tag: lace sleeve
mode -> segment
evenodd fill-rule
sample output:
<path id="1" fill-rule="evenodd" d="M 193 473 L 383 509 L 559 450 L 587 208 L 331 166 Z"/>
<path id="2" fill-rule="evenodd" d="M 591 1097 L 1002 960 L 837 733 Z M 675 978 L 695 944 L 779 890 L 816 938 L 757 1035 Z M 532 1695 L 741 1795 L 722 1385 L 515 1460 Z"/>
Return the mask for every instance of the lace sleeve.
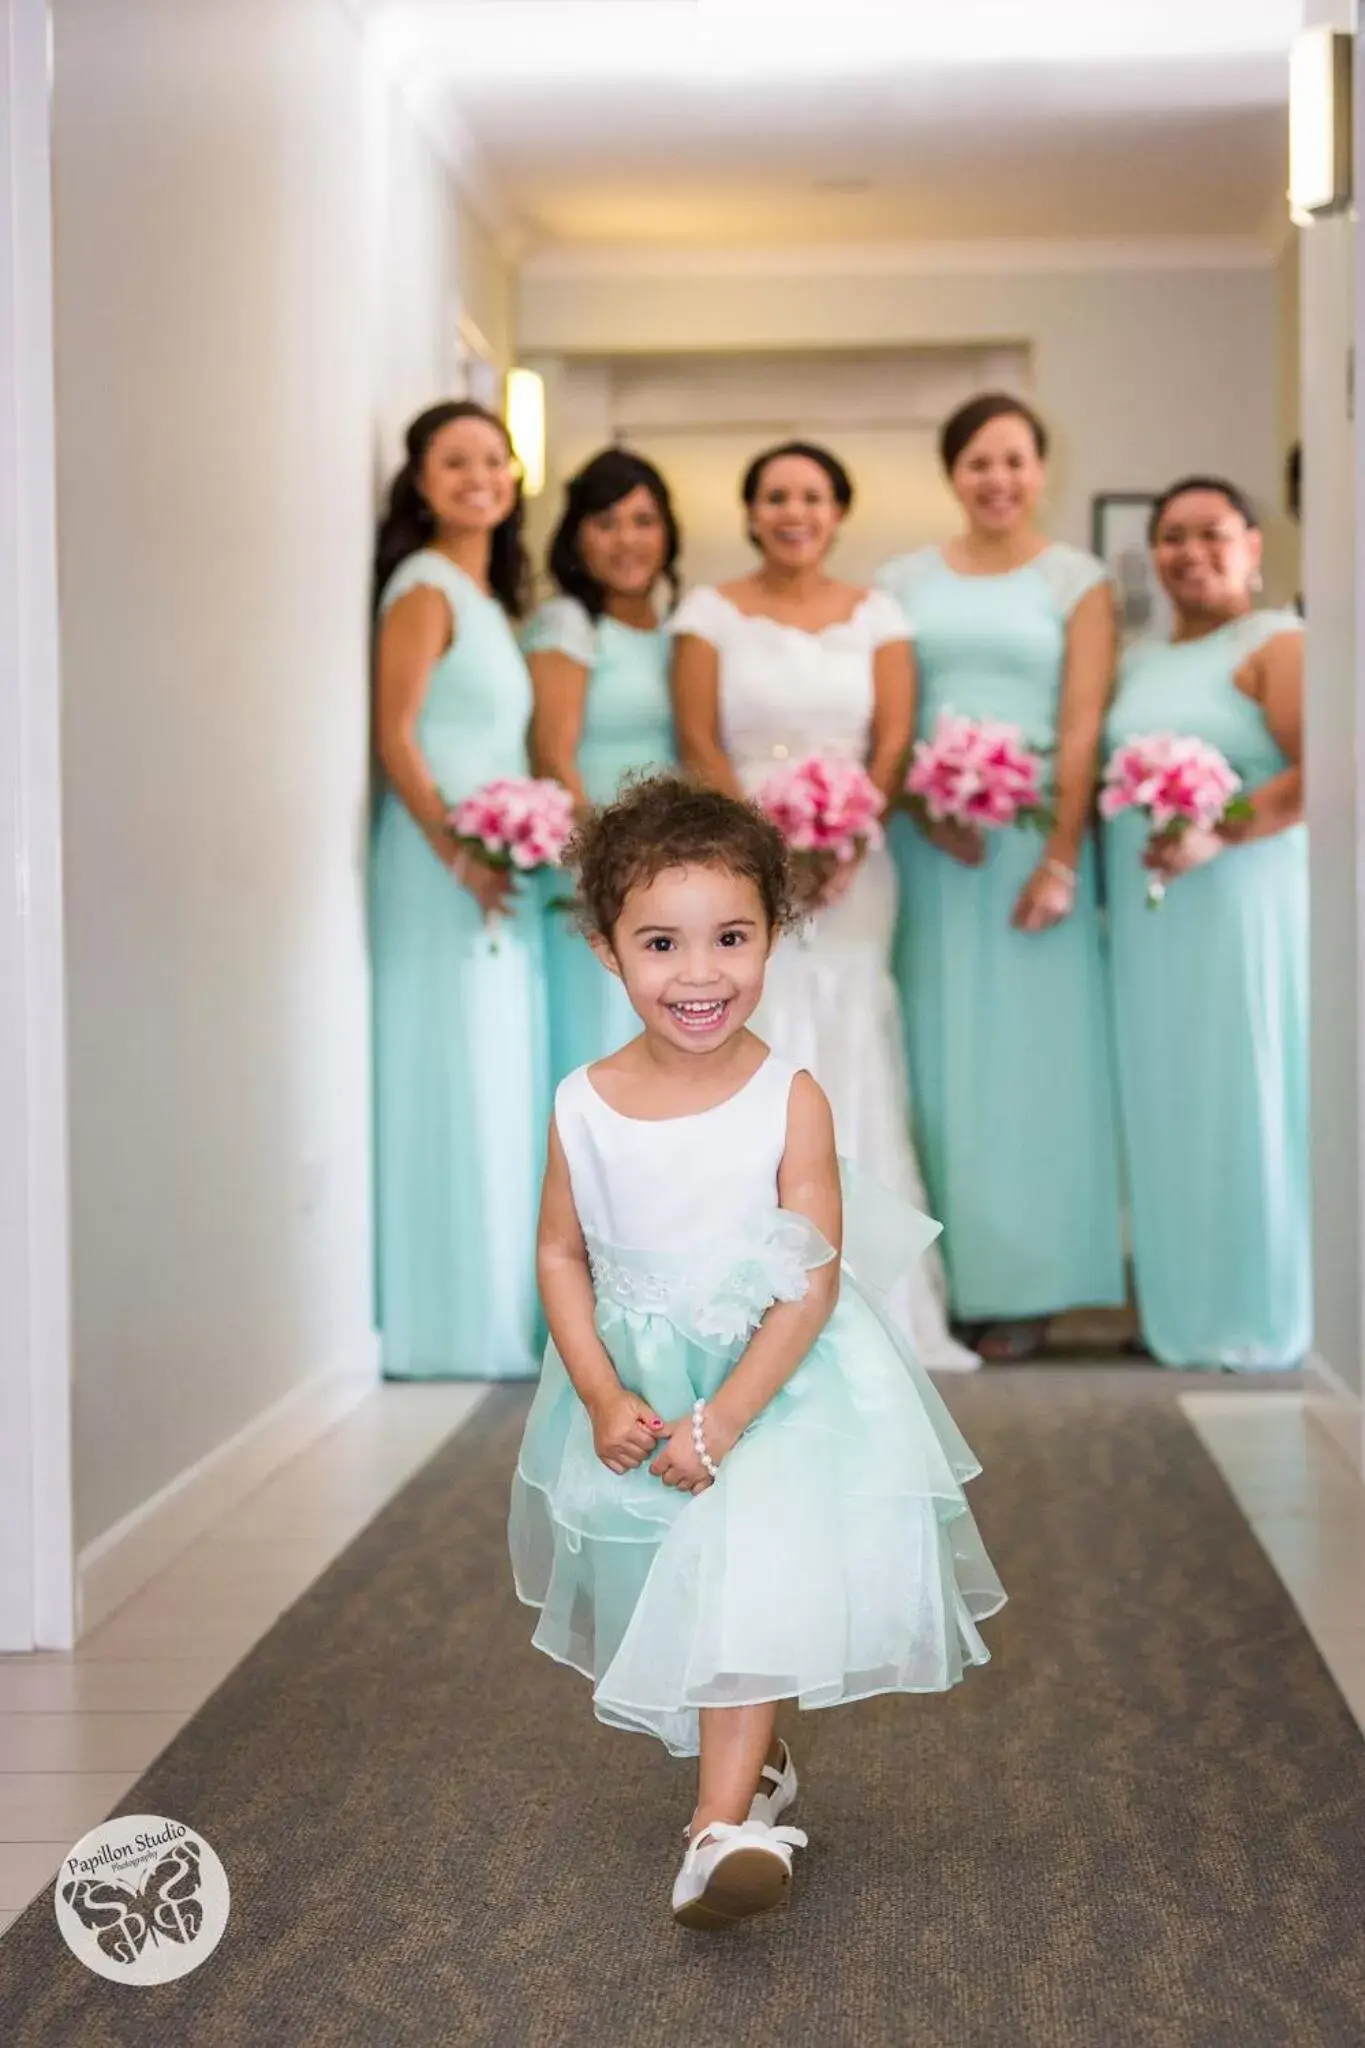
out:
<path id="1" fill-rule="evenodd" d="M 1062 616 L 1069 619 L 1083 598 L 1100 585 L 1111 580 L 1111 572 L 1102 560 L 1082 550 L 1057 543 L 1039 557 L 1037 565 Z"/>
<path id="2" fill-rule="evenodd" d="M 686 595 L 668 621 L 667 630 L 670 636 L 693 635 L 718 648 L 722 645 L 727 609 L 718 592 L 707 586 L 700 586 Z"/>
<path id="3" fill-rule="evenodd" d="M 1269 642 L 1285 634 L 1303 632 L 1303 619 L 1292 610 L 1267 609 L 1250 613 L 1240 621 L 1237 639 L 1237 657 L 1239 662 L 1248 659 Z"/>
<path id="4" fill-rule="evenodd" d="M 596 630 L 590 616 L 580 602 L 570 597 L 558 597 L 541 606 L 529 622 L 522 637 L 523 653 L 528 654 L 552 651 L 562 652 L 571 660 L 590 670 L 596 659 Z"/>
<path id="5" fill-rule="evenodd" d="M 862 608 L 870 646 L 875 650 L 892 643 L 905 641 L 912 637 L 912 629 L 905 609 L 887 589 L 878 587 L 870 592 Z"/>
<path id="6" fill-rule="evenodd" d="M 429 587 L 439 592 L 448 602 L 454 623 L 458 624 L 462 587 L 459 571 L 440 555 L 431 550 L 420 550 L 407 557 L 392 574 L 384 588 L 380 601 L 379 610 L 381 619 L 397 601 L 418 587 Z"/>
<path id="7" fill-rule="evenodd" d="M 919 594 L 941 561 L 938 549 L 926 548 L 888 560 L 876 573 L 874 580 L 877 589 L 895 602 L 913 639 L 916 626 L 915 608 Z"/>

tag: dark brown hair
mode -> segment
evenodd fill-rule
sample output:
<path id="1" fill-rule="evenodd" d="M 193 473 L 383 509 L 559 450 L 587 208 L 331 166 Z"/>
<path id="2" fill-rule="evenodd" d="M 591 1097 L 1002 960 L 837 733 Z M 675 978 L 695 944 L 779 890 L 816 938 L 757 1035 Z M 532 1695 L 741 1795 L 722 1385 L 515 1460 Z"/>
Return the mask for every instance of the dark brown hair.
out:
<path id="1" fill-rule="evenodd" d="M 712 866 L 755 883 L 770 929 L 782 929 L 795 921 L 788 853 L 781 834 L 753 805 L 665 773 L 629 783 L 615 802 L 594 813 L 578 830 L 566 856 L 579 878 L 580 918 L 586 930 L 610 939 L 631 890 L 647 885 L 667 870 L 687 866 Z"/>
<path id="2" fill-rule="evenodd" d="M 665 548 L 661 572 L 676 605 L 679 586 L 677 564 L 682 538 L 665 479 L 651 463 L 621 447 L 601 451 L 578 471 L 567 485 L 565 508 L 552 540 L 546 566 L 562 593 L 579 601 L 594 621 L 602 617 L 608 596 L 604 587 L 588 572 L 581 553 L 579 537 L 584 520 L 608 510 L 642 486 L 654 500 L 664 530 Z"/>
<path id="3" fill-rule="evenodd" d="M 1259 531 L 1260 523 L 1253 504 L 1238 486 L 1223 478 L 1197 474 L 1182 478 L 1163 491 L 1155 502 L 1148 523 L 1149 544 L 1155 544 L 1162 521 L 1171 504 L 1180 497 L 1191 492 L 1211 493 L 1222 497 L 1233 511 L 1244 520 L 1250 530 Z"/>
<path id="4" fill-rule="evenodd" d="M 1029 428 L 1040 460 L 1046 460 L 1049 447 L 1049 435 L 1046 426 L 1033 409 L 1022 400 L 1005 393 L 986 393 L 968 402 L 951 415 L 941 428 L 939 440 L 940 457 L 945 472 L 950 475 L 970 443 L 982 429 L 997 419 L 1015 417 L 1021 419 Z"/>
<path id="5" fill-rule="evenodd" d="M 429 408 L 412 421 L 405 434 L 405 461 L 393 479 L 377 532 L 374 561 L 372 601 L 376 614 L 389 578 L 407 557 L 429 545 L 436 523 L 418 483 L 430 442 L 442 429 L 460 419 L 477 419 L 494 428 L 512 448 L 505 424 L 494 413 L 472 401 L 451 399 Z M 521 484 L 518 480 L 513 508 L 492 534 L 488 576 L 491 590 L 509 617 L 517 620 L 525 609 L 530 565 L 522 542 L 523 502 Z"/>
<path id="6" fill-rule="evenodd" d="M 817 444 L 798 439 L 794 439 L 769 447 L 754 458 L 745 473 L 741 486 L 741 500 L 746 507 L 752 509 L 757 500 L 765 471 L 772 464 L 787 457 L 804 459 L 822 470 L 829 482 L 835 502 L 845 514 L 851 509 L 854 495 L 853 482 L 843 464 L 829 451 Z"/>

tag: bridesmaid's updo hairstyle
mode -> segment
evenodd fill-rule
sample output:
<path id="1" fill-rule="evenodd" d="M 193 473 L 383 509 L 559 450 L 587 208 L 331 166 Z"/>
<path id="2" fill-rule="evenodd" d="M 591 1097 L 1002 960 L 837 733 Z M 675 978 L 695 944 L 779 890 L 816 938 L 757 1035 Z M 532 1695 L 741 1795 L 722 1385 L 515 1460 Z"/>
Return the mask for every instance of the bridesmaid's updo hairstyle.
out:
<path id="1" fill-rule="evenodd" d="M 800 921 L 793 902 L 789 859 L 783 835 L 753 805 L 666 773 L 627 783 L 617 800 L 592 814 L 578 830 L 568 850 L 567 862 L 578 874 L 580 920 L 585 930 L 609 941 L 631 890 L 647 885 L 667 870 L 687 866 L 711 866 L 752 881 L 757 888 L 770 930 L 784 929 Z"/>
<path id="2" fill-rule="evenodd" d="M 577 600 L 595 621 L 603 615 L 607 597 L 606 589 L 587 571 L 579 546 L 579 536 L 584 520 L 606 512 L 642 486 L 655 501 L 665 533 L 665 554 L 661 572 L 669 586 L 674 606 L 680 593 L 677 564 L 682 538 L 666 482 L 658 470 L 645 459 L 619 447 L 599 452 L 567 484 L 565 508 L 551 542 L 548 558 L 549 573 L 562 594 Z"/>
<path id="3" fill-rule="evenodd" d="M 1019 418 L 1029 429 L 1040 461 L 1046 460 L 1049 449 L 1049 435 L 1045 424 L 1033 409 L 1022 400 L 1006 393 L 985 393 L 967 402 L 950 416 L 940 430 L 939 445 L 940 458 L 945 473 L 951 476 L 965 450 L 983 428 L 1000 418 Z"/>
<path id="4" fill-rule="evenodd" d="M 834 499 L 843 514 L 850 512 L 854 497 L 854 487 L 848 471 L 832 453 L 819 445 L 801 440 L 791 440 L 766 449 L 755 457 L 745 473 L 741 487 L 741 499 L 746 508 L 752 510 L 757 500 L 765 471 L 773 463 L 784 458 L 800 458 L 812 463 L 822 470 L 829 481 Z"/>
<path id="5" fill-rule="evenodd" d="M 1220 495 L 1235 513 L 1242 518 L 1249 530 L 1255 532 L 1260 530 L 1260 521 L 1253 503 L 1239 487 L 1228 480 L 1220 477 L 1195 474 L 1180 479 L 1160 494 L 1153 507 L 1148 524 L 1148 544 L 1155 544 L 1165 515 L 1171 504 L 1188 493 L 1196 492 Z"/>
<path id="6" fill-rule="evenodd" d="M 376 615 L 388 579 L 407 557 L 430 544 L 435 531 L 435 519 L 418 485 L 430 443 L 443 428 L 461 419 L 479 419 L 496 430 L 512 450 L 506 427 L 496 414 L 472 400 L 443 401 L 420 414 L 408 427 L 405 438 L 405 460 L 392 481 L 378 529 L 375 549 L 372 606 Z M 530 565 L 522 542 L 523 502 L 519 479 L 513 507 L 506 519 L 493 531 L 488 579 L 494 595 L 510 618 L 519 618 L 525 609 Z"/>

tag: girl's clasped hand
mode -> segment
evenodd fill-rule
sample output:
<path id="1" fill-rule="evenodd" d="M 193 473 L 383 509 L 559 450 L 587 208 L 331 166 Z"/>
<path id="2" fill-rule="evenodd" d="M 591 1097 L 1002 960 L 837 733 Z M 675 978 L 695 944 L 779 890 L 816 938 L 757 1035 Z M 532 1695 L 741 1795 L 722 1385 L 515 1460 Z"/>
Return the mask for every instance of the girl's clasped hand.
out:
<path id="1" fill-rule="evenodd" d="M 668 1486 L 690 1493 L 702 1492 L 713 1482 L 695 1452 L 690 1415 L 671 1424 L 653 1413 L 650 1404 L 621 1388 L 590 1409 L 595 1453 L 603 1464 L 619 1477 L 652 1459 L 650 1470 Z M 719 1437 L 712 1449 L 713 1459 L 729 1446 L 713 1424 L 707 1434 Z"/>

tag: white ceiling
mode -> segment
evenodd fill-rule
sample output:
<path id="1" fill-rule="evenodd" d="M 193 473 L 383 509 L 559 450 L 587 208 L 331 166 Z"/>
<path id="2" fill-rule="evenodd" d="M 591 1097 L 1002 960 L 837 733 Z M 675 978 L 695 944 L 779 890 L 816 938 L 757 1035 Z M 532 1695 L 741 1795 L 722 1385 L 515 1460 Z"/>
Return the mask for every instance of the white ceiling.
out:
<path id="1" fill-rule="evenodd" d="M 610 244 L 735 247 L 816 242 L 1269 235 L 1284 218 L 1286 51 L 1302 16 L 1302 0 L 367 0 L 378 54 L 418 99 L 464 169 L 523 246 Z"/>

